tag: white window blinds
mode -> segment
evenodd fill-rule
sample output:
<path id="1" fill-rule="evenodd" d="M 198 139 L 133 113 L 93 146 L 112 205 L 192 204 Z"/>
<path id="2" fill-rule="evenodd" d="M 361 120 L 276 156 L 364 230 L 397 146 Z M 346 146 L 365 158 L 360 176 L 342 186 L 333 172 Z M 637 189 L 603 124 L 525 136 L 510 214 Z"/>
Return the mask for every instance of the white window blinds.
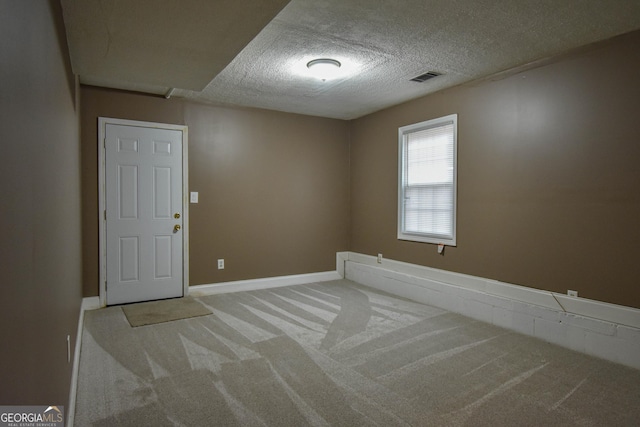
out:
<path id="1" fill-rule="evenodd" d="M 441 118 L 399 128 L 399 206 L 398 239 L 455 245 L 456 201 L 456 188 L 457 114 Z"/>

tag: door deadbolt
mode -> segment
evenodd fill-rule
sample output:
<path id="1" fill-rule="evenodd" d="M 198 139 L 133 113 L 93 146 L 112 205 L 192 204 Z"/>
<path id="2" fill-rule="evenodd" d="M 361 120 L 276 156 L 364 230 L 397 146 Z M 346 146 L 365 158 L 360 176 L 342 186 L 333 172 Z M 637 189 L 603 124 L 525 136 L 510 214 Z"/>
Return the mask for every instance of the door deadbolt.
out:
<path id="1" fill-rule="evenodd" d="M 180 217 L 180 213 L 175 213 L 174 216 L 175 219 L 179 219 Z"/>

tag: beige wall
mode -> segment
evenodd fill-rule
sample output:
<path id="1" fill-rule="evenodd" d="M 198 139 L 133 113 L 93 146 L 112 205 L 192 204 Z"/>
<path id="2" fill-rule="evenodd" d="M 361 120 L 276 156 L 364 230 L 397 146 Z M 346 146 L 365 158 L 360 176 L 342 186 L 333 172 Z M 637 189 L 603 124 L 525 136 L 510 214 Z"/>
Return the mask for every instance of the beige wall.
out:
<path id="1" fill-rule="evenodd" d="M 199 192 L 199 203 L 190 205 L 190 285 L 335 270 L 335 253 L 348 249 L 349 202 L 348 169 L 349 156 L 348 122 L 253 109 L 226 108 L 83 86 L 82 92 L 83 223 L 84 296 L 98 295 L 97 116 L 180 124 L 189 126 L 189 190 Z M 225 270 L 217 270 L 217 258 L 225 258 Z"/>
<path id="2" fill-rule="evenodd" d="M 182 106 L 181 102 L 168 101 L 161 97 L 155 97 L 83 86 L 81 86 L 81 147 L 82 169 L 82 243 L 83 277 L 83 295 L 86 297 L 99 295 L 99 283 L 98 204 L 98 116 L 175 124 L 184 124 Z"/>
<path id="3" fill-rule="evenodd" d="M 230 109 L 186 104 L 185 121 L 189 126 L 190 188 L 199 192 L 200 203 L 190 205 L 190 271 L 192 284 L 208 283 L 335 270 L 335 253 L 348 249 L 349 198 L 348 173 L 348 122 L 267 111 Z M 214 261 L 219 258 L 225 258 L 225 270 L 218 270 Z"/>
<path id="4" fill-rule="evenodd" d="M 200 192 L 201 203 L 191 206 L 191 284 L 196 284 L 330 270 L 335 267 L 335 252 L 348 249 L 405 261 L 560 292 L 570 287 L 586 297 L 640 308 L 639 266 L 640 170 L 640 87 L 638 80 L 640 33 L 630 34 L 573 57 L 500 80 L 448 90 L 349 122 L 257 110 L 215 107 L 88 87 L 82 89 L 82 132 L 79 139 L 76 91 L 69 67 L 59 2 L 0 1 L 0 48 L 1 66 L 0 129 L 4 162 L 0 172 L 2 237 L 0 241 L 0 299 L 3 303 L 0 333 L 3 338 L 0 369 L 0 404 L 67 404 L 72 365 L 67 363 L 66 336 L 70 335 L 73 349 L 81 296 L 98 294 L 97 205 L 97 116 L 186 124 L 190 131 L 190 188 Z M 458 245 L 439 257 L 434 246 L 396 240 L 397 127 L 451 113 L 459 113 L 459 190 Z M 228 268 L 218 271 L 213 260 L 225 257 Z"/>
<path id="5" fill-rule="evenodd" d="M 383 253 L 385 257 L 557 292 L 577 290 L 582 297 L 640 308 L 638 253 L 640 205 L 640 167 L 640 131 L 636 124 L 640 95 L 635 76 L 640 60 L 636 45 L 640 40 L 640 32 L 620 37 L 555 62 L 497 80 L 450 89 L 349 122 L 258 110 L 217 107 L 89 87 L 82 88 L 83 206 L 84 296 L 98 295 L 97 249 L 96 126 L 98 116 L 188 124 L 190 136 L 190 189 L 200 192 L 201 203 L 191 206 L 191 285 L 329 270 L 334 268 L 334 252 L 345 249 L 370 254 Z M 438 256 L 434 245 L 401 241 L 396 239 L 397 155 L 397 127 L 453 113 L 459 114 L 458 246 Z M 216 270 L 215 259 L 226 258 L 226 270 Z"/>
<path id="6" fill-rule="evenodd" d="M 98 294 L 96 124 L 98 116 L 188 124 L 190 136 L 190 187 L 200 193 L 201 203 L 191 206 L 191 284 L 211 283 L 335 269 L 334 252 L 345 249 L 488 278 L 564 293 L 570 288 L 587 298 L 640 307 L 638 248 L 640 207 L 640 128 L 636 125 L 640 96 L 636 75 L 640 60 L 637 46 L 640 34 L 634 32 L 549 64 L 507 77 L 443 91 L 349 122 L 258 110 L 217 107 L 89 87 L 82 87 L 83 237 L 85 297 Z M 396 239 L 397 155 L 397 127 L 453 113 L 459 114 L 458 246 L 439 256 L 434 245 L 401 241 Z M 226 270 L 216 270 L 215 259 L 226 259 Z"/>
<path id="7" fill-rule="evenodd" d="M 381 253 L 388 258 L 564 293 L 569 289 L 577 290 L 582 297 L 640 308 L 640 125 L 640 87 L 638 76 L 640 65 L 640 32 L 636 32 L 551 64 L 498 80 L 447 90 L 355 120 L 351 128 L 351 250 L 372 255 Z M 397 127 L 457 112 L 459 131 L 457 248 L 446 248 L 444 257 L 437 254 L 435 245 L 400 241 L 396 239 L 397 201 Z"/>
<path id="8" fill-rule="evenodd" d="M 0 321 L 1 348 L 0 353 L 0 405 L 64 405 L 67 409 L 72 365 L 67 362 L 67 334 L 71 337 L 71 349 L 75 346 L 76 331 L 81 298 L 81 266 L 80 151 L 74 80 L 70 71 L 59 1 L 2 1 L 0 6 L 0 139 L 2 146 L 0 177 L 1 206 L 0 213 L 1 234 L 0 239 L 0 299 L 2 306 Z"/>

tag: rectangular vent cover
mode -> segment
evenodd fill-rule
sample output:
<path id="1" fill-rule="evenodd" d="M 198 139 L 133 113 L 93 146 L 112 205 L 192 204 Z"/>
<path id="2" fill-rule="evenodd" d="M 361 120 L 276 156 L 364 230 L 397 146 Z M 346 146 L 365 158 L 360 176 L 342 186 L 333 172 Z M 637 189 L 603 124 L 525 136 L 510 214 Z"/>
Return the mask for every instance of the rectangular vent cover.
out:
<path id="1" fill-rule="evenodd" d="M 421 83 L 425 81 L 441 75 L 440 73 L 432 71 L 429 71 L 410 80 L 412 81 Z"/>

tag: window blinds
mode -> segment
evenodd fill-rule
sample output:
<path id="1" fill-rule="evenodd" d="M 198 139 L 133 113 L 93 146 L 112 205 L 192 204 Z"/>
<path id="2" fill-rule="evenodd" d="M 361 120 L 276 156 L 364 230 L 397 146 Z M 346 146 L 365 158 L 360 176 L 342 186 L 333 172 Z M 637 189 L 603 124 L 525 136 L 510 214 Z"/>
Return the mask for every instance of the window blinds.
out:
<path id="1" fill-rule="evenodd" d="M 402 194 L 400 210 L 401 220 L 399 234 L 419 236 L 407 239 L 455 244 L 455 128 L 455 119 L 447 119 L 427 122 L 403 129 L 401 140 L 402 169 L 400 190 Z"/>

